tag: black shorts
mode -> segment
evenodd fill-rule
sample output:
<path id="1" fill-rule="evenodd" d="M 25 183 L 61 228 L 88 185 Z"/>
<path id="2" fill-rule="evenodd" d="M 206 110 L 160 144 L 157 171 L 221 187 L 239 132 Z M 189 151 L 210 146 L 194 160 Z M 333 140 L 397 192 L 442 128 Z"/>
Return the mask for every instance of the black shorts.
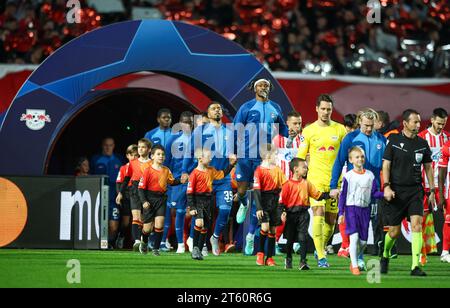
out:
<path id="1" fill-rule="evenodd" d="M 163 216 L 164 218 L 165 214 L 167 199 L 167 195 L 165 194 L 156 193 L 148 191 L 145 191 L 146 198 L 149 202 L 151 206 L 147 209 L 142 208 L 143 223 L 145 224 L 149 223 L 153 221 L 155 217 Z"/>
<path id="2" fill-rule="evenodd" d="M 213 195 L 195 195 L 194 198 L 195 210 L 197 211 L 197 215 L 195 215 L 195 219 L 203 219 L 204 221 L 204 228 L 209 228 L 209 226 L 212 221 L 212 216 L 213 204 L 214 200 Z"/>
<path id="3" fill-rule="evenodd" d="M 304 207 L 296 206 L 295 209 L 289 210 L 287 211 L 286 222 L 283 235 L 288 241 L 291 240 L 295 242 L 300 240 L 300 238 L 306 239 L 307 234 L 310 221 L 310 215 L 308 211 L 309 207 Z"/>
<path id="4" fill-rule="evenodd" d="M 282 224 L 281 217 L 283 210 L 283 206 L 279 206 L 279 194 L 271 192 L 261 192 L 261 197 L 262 209 L 264 213 L 260 223 L 269 223 L 270 227 L 274 227 L 278 226 Z"/>
<path id="5" fill-rule="evenodd" d="M 130 199 L 130 206 L 131 210 L 142 210 L 142 204 L 139 197 L 138 192 L 138 183 L 140 182 L 134 181 L 133 181 L 131 186 L 127 189 L 129 189 Z"/>
<path id="6" fill-rule="evenodd" d="M 395 193 L 395 198 L 389 202 L 385 200 L 383 204 L 382 209 L 383 224 L 387 226 L 399 226 L 404 218 L 410 219 L 410 217 L 414 215 L 423 216 L 423 204 L 424 192 L 421 186 L 415 187 L 391 187 Z"/>
<path id="7" fill-rule="evenodd" d="M 131 204 L 130 196 L 128 192 L 126 192 L 123 197 L 122 200 L 122 201 L 119 207 L 120 214 L 122 217 L 125 216 L 131 216 L 131 207 L 130 202 Z"/>

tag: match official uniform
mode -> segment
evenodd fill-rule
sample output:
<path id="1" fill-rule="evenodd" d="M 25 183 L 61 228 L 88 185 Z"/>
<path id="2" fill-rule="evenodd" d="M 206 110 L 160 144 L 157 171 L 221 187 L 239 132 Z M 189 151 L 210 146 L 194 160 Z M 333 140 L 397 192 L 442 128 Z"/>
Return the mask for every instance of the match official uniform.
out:
<path id="1" fill-rule="evenodd" d="M 408 218 L 413 215 L 423 216 L 424 209 L 423 205 L 424 189 L 422 185 L 422 175 L 421 168 L 422 164 L 431 163 L 432 161 L 430 148 L 426 140 L 418 137 L 412 139 L 405 137 L 402 133 L 390 135 L 383 158 L 385 160 L 391 161 L 390 176 L 389 180 L 391 188 L 395 193 L 395 197 L 390 202 L 386 201 L 383 207 L 383 216 L 388 226 L 399 226 L 404 218 Z"/>

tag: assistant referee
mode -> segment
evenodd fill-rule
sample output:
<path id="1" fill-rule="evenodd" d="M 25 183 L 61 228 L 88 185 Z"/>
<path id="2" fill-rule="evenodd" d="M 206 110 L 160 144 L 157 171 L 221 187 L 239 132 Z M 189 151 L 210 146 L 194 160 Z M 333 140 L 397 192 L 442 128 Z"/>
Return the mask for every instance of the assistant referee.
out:
<path id="1" fill-rule="evenodd" d="M 380 272 L 387 275 L 390 253 L 390 251 L 399 235 L 401 230 L 401 222 L 406 217 L 410 219 L 412 232 L 412 259 L 411 276 L 426 276 L 426 274 L 419 266 L 419 258 L 422 246 L 422 225 L 424 190 L 422 185 L 421 166 L 424 166 L 427 178 L 432 188 L 434 183 L 432 164 L 431 151 L 426 140 L 422 139 L 417 136 L 420 128 L 420 116 L 418 112 L 411 109 L 407 109 L 402 113 L 403 123 L 403 131 L 399 134 L 393 134 L 389 136 L 385 152 L 383 158 L 383 164 L 384 196 L 386 201 L 382 209 L 384 218 L 389 226 L 389 231 L 386 235 L 383 255 L 380 262 Z M 430 191 L 429 205 L 434 206 L 435 202 L 434 191 Z"/>

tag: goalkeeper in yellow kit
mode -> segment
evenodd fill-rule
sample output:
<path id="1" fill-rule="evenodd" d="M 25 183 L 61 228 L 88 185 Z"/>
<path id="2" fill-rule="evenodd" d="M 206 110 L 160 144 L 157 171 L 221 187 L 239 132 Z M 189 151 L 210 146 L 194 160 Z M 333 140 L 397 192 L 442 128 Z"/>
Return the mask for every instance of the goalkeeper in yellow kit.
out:
<path id="1" fill-rule="evenodd" d="M 320 192 L 330 192 L 330 183 L 333 165 L 339 149 L 342 140 L 346 134 L 346 130 L 343 125 L 331 120 L 331 116 L 333 108 L 333 99 L 328 94 L 323 94 L 318 97 L 316 104 L 316 111 L 318 115 L 318 120 L 305 128 L 302 133 L 304 140 L 299 149 L 298 157 L 305 159 L 309 152 L 309 169 L 307 178 Z M 317 254 L 318 264 L 319 267 L 330 267 L 325 256 L 325 246 L 333 233 L 338 211 L 337 199 L 331 199 L 319 201 L 310 198 L 311 207 L 313 211 L 313 239 Z"/>

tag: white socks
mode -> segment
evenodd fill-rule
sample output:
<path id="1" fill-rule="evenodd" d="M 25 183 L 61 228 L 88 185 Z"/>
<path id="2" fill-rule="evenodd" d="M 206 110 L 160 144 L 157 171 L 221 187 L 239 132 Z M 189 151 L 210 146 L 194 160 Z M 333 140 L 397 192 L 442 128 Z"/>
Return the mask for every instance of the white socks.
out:
<path id="1" fill-rule="evenodd" d="M 358 266 L 357 259 L 358 253 L 359 235 L 358 233 L 354 233 L 350 235 L 350 243 L 349 248 L 350 256 L 352 267 L 356 267 Z"/>

